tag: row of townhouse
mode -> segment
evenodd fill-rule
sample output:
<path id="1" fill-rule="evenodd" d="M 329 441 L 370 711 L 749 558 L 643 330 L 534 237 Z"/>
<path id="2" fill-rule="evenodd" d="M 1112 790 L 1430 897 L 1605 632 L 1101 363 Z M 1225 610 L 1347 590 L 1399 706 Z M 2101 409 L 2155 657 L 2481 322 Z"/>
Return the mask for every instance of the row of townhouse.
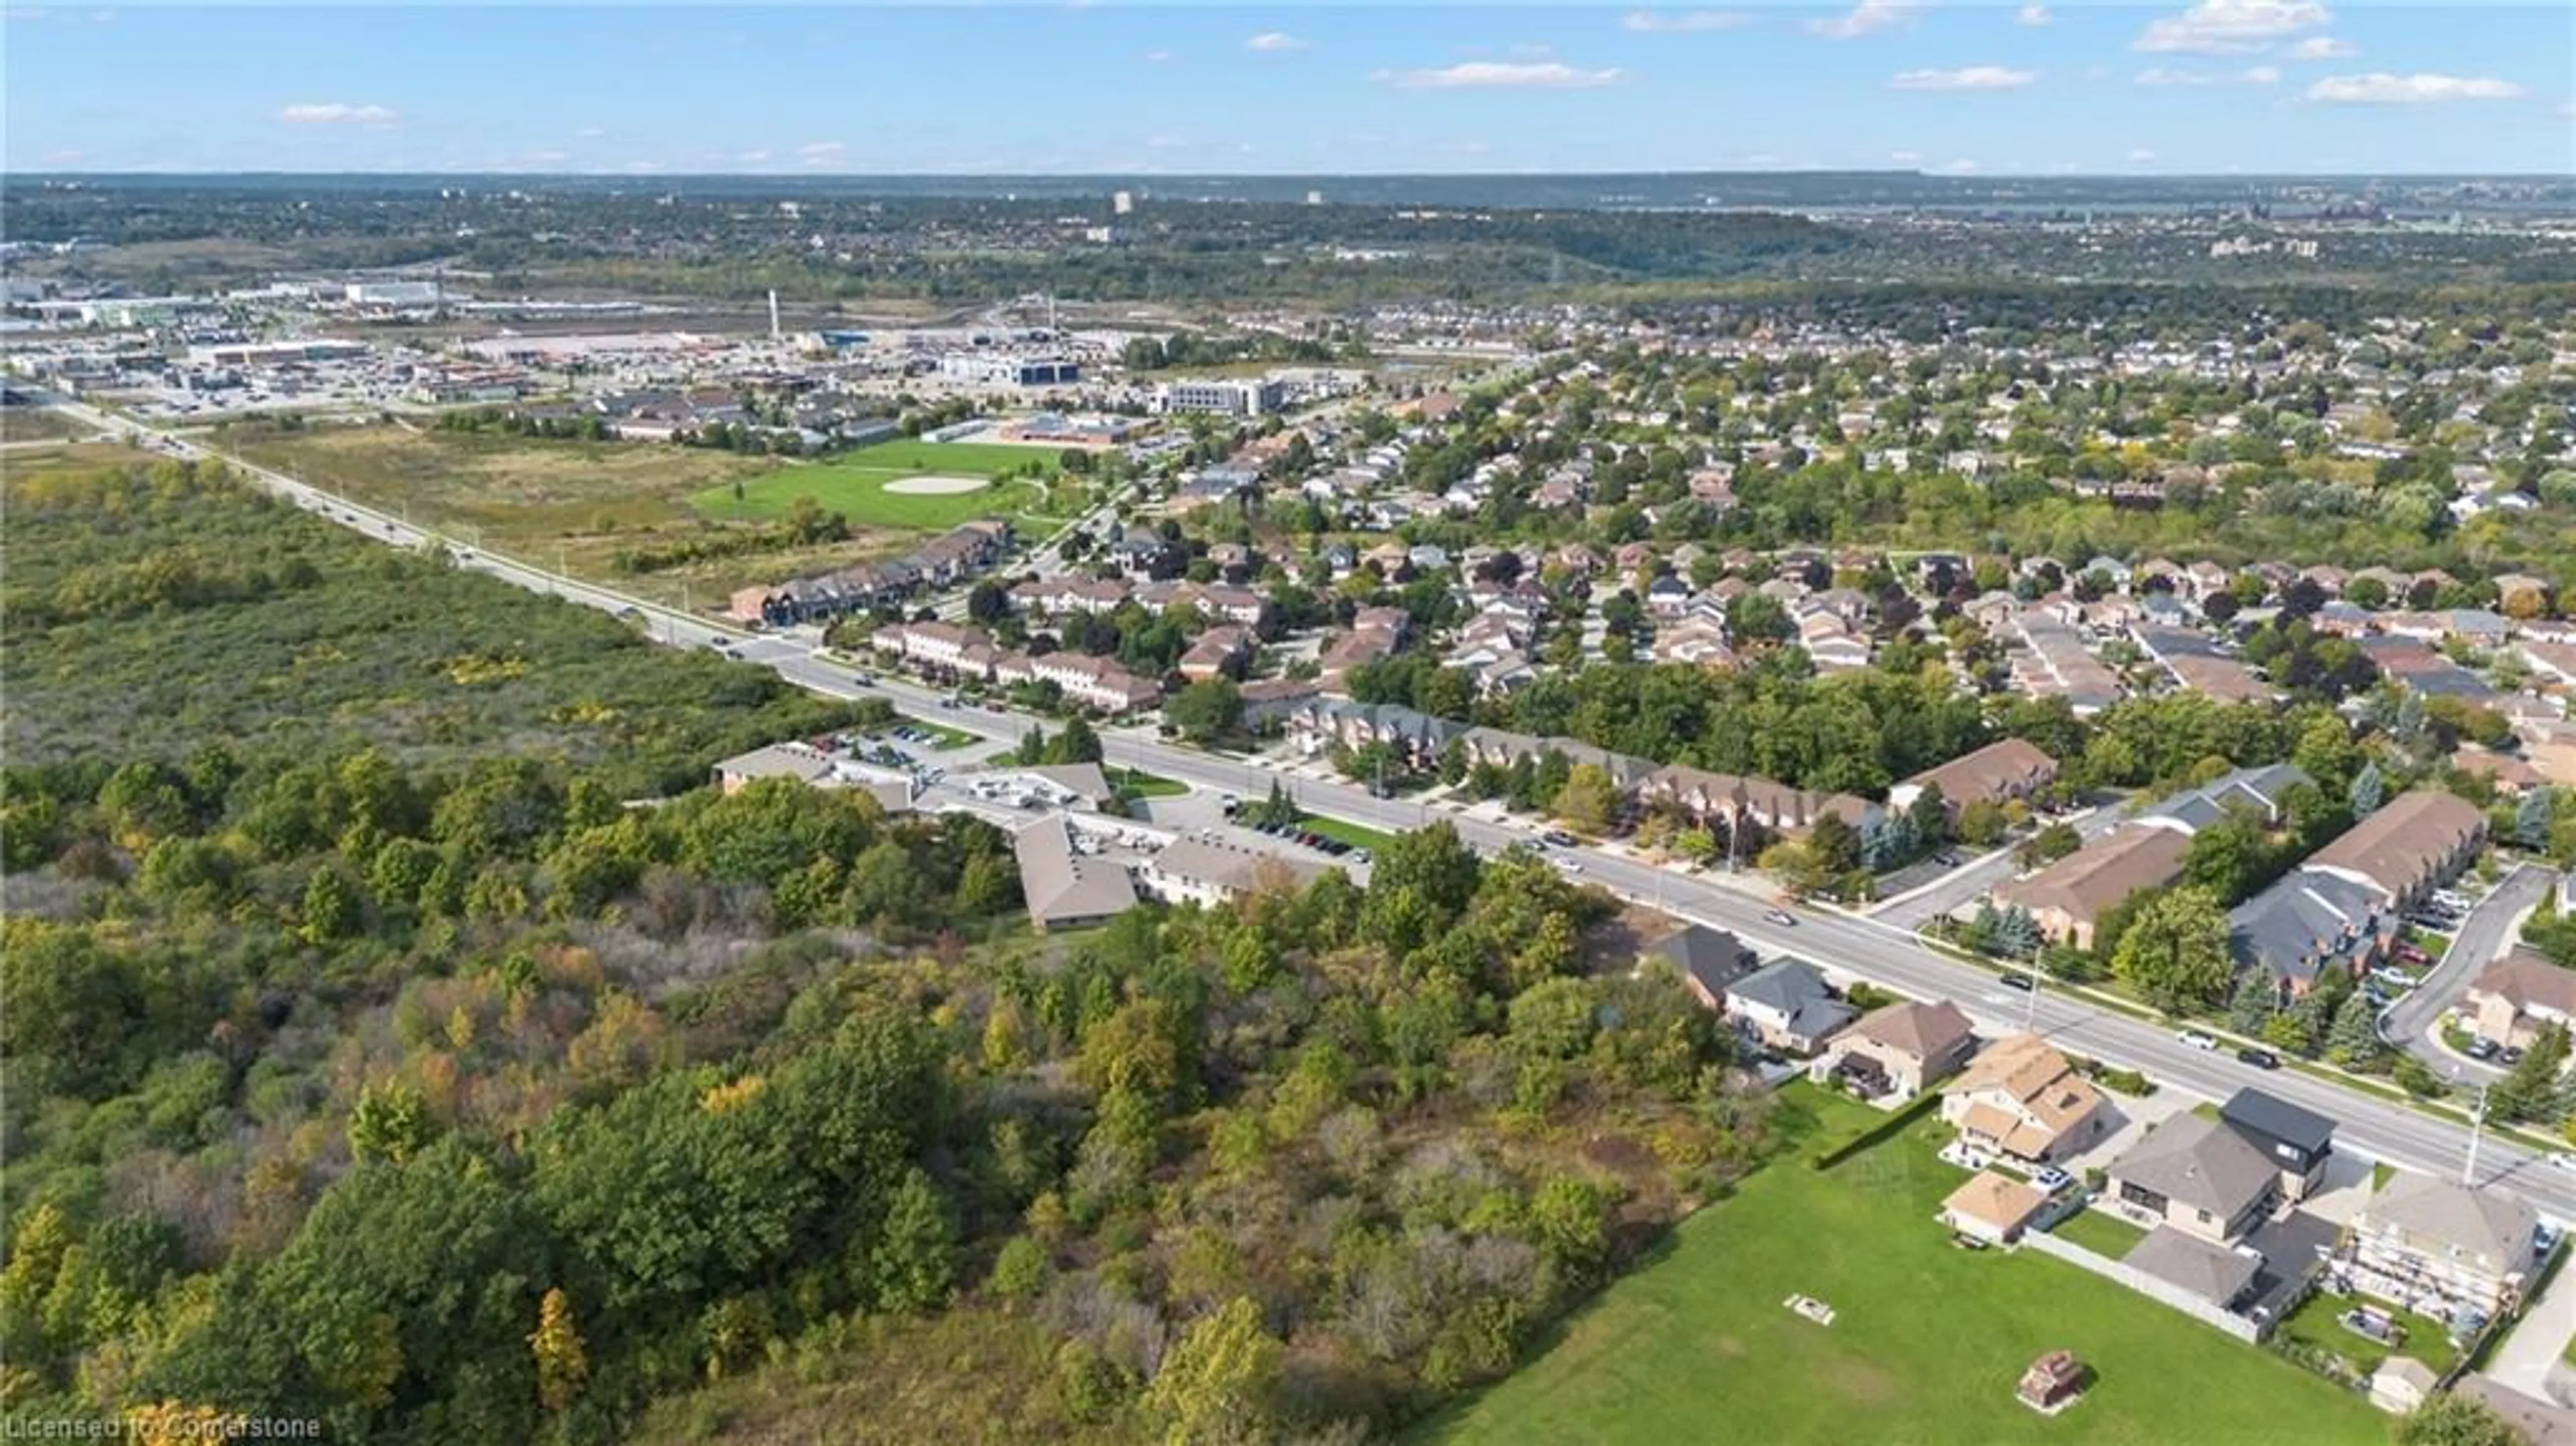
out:
<path id="1" fill-rule="evenodd" d="M 1052 579 L 1022 581 L 1009 590 L 1012 605 L 1057 616 L 1110 613 L 1130 603 L 1165 612 L 1194 607 L 1207 617 L 1246 627 L 1259 627 L 1269 616 L 1269 604 L 1261 594 L 1249 588 L 1182 581 L 1132 583 L 1125 579 L 1094 579 L 1068 576 Z"/>
<path id="2" fill-rule="evenodd" d="M 1103 712 L 1120 713 L 1149 709 L 1159 704 L 1163 690 L 1155 680 L 1138 677 L 1113 660 L 1078 653 L 1058 652 L 1032 656 L 997 647 L 980 629 L 935 621 L 898 624 L 880 630 L 871 637 L 872 646 L 914 665 L 948 677 L 981 680 L 1006 686 L 1028 682 L 1053 682 L 1070 702 Z"/>
<path id="3" fill-rule="evenodd" d="M 1571 764 L 1601 767 L 1623 796 L 1642 803 L 1670 806 L 1699 823 L 1752 824 L 1774 834 L 1802 834 L 1830 812 L 1857 827 L 1868 819 L 1877 806 L 1856 796 L 1801 789 L 1771 780 L 1658 763 L 1569 739 L 1522 734 L 1434 717 L 1402 705 L 1363 703 L 1321 695 L 1290 706 L 1281 717 L 1290 740 L 1309 757 L 1337 747 L 1354 750 L 1375 744 L 1393 748 L 1411 768 L 1434 769 L 1454 743 L 1470 764 L 1509 768 L 1526 759 L 1536 765 L 1553 754 Z"/>
<path id="4" fill-rule="evenodd" d="M 909 598 L 924 590 L 955 585 L 990 567 L 1007 553 L 1012 539 L 1008 522 L 974 520 L 926 542 L 904 556 L 867 561 L 781 583 L 744 588 L 731 595 L 728 612 L 734 620 L 752 625 L 785 626 L 869 610 L 881 604 Z"/>

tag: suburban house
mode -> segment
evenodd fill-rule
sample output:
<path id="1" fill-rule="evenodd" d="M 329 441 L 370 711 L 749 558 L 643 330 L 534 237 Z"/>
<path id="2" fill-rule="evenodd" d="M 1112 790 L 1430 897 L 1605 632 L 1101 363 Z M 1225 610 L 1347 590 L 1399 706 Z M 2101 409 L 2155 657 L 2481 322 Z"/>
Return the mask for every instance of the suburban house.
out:
<path id="1" fill-rule="evenodd" d="M 2445 790 L 2418 789 L 2401 794 L 2310 857 L 2301 870 L 2326 872 L 2375 887 L 2399 910 L 2409 909 L 2471 862 L 2486 832 L 2485 816 L 2475 805 Z"/>
<path id="2" fill-rule="evenodd" d="M 2000 1245 L 2012 1245 L 2045 1206 L 2047 1197 L 2032 1186 L 1991 1171 L 1982 1171 L 1974 1175 L 1944 1200 L 1939 1217 L 1944 1226 L 1959 1234 Z"/>
<path id="3" fill-rule="evenodd" d="M 1033 924 L 1041 932 L 1085 927 L 1106 921 L 1133 907 L 1138 898 L 1133 878 L 1121 862 L 1081 848 L 1063 814 L 1041 818 L 1015 833 L 1013 847 L 1021 878 L 1023 895 Z"/>
<path id="4" fill-rule="evenodd" d="M 2178 1290 L 2207 1301 L 2222 1310 L 2232 1310 L 2253 1293 L 2265 1257 L 2250 1247 L 2228 1247 L 2167 1224 L 2153 1229 L 2120 1260 L 2122 1264 Z"/>
<path id="5" fill-rule="evenodd" d="M 2331 1267 L 2338 1289 L 2355 1290 L 2444 1321 L 2466 1315 L 2494 1319 L 2516 1303 L 2536 1262 L 2537 1213 L 2516 1194 L 2474 1189 L 2445 1178 L 2408 1173 L 2397 1176 L 2350 1220 Z"/>
<path id="6" fill-rule="evenodd" d="M 1845 1083 L 1867 1098 L 1888 1103 L 1909 1100 L 1963 1066 L 1975 1045 L 1973 1029 L 1968 1017 L 1948 1000 L 1932 1006 L 1908 1000 L 1873 1011 L 1836 1036 L 1828 1053 L 1809 1071 L 1815 1080 Z"/>
<path id="7" fill-rule="evenodd" d="M 973 520 L 919 545 L 913 552 L 898 557 L 866 561 L 776 584 L 744 588 L 729 597 L 729 615 L 740 622 L 778 627 L 860 611 L 906 597 L 924 588 L 952 584 L 998 561 L 1010 549 L 1011 533 L 1007 523 Z"/>
<path id="8" fill-rule="evenodd" d="M 1171 842 L 1140 863 L 1134 875 L 1138 889 L 1165 902 L 1215 906 L 1246 894 L 1274 888 L 1285 892 L 1301 889 L 1327 870 L 1326 864 L 1200 836 L 1185 836 Z"/>
<path id="9" fill-rule="evenodd" d="M 2190 1114 L 2173 1116 L 2160 1124 L 2108 1166 L 2110 1194 L 2124 1211 L 2150 1226 L 2167 1225 L 2216 1244 L 2232 1243 L 2263 1222 L 2282 1198 L 2280 1174 L 2273 1161 L 2225 1122 Z"/>
<path id="10" fill-rule="evenodd" d="M 2304 867 L 2287 874 L 2228 912 L 2229 948 L 2238 968 L 2260 967 L 2269 971 L 2282 991 L 2293 998 L 2307 993 L 2327 971 L 2338 971 L 2356 979 L 2380 961 L 2401 930 L 2401 920 L 2378 889 L 2343 875 Z"/>
<path id="11" fill-rule="evenodd" d="M 2305 772 L 2290 763 L 2236 769 L 2204 786 L 2170 795 L 2142 814 L 2139 822 L 2189 835 L 2236 812 L 2250 812 L 2268 827 L 2277 827 L 2282 821 L 2283 799 L 2292 787 L 2313 782 Z"/>
<path id="12" fill-rule="evenodd" d="M 2331 1152 L 2334 1121 L 2253 1087 L 2241 1088 L 2219 1107 L 2220 1120 L 2268 1157 L 2278 1169 L 2284 1198 L 2292 1203 L 2303 1201 L 2320 1187 Z"/>
<path id="13" fill-rule="evenodd" d="M 1722 1009 L 1729 990 L 1760 967 L 1754 952 L 1729 931 L 1693 924 L 1645 948 L 1644 957 L 1666 960 L 1679 972 L 1685 984 L 1704 1007 L 1714 1010 Z"/>
<path id="14" fill-rule="evenodd" d="M 2028 798 L 2051 785 L 2058 777 L 2059 763 L 2031 742 L 2009 737 L 1922 772 L 1889 788 L 1890 808 L 1908 810 L 1927 789 L 1937 788 L 1953 821 L 1962 809 L 1977 802 L 1997 803 Z"/>
<path id="15" fill-rule="evenodd" d="M 1976 1055 L 1941 1101 L 1942 1118 L 1957 1129 L 1962 1142 L 1975 1151 L 2032 1165 L 2053 1164 L 2090 1148 L 2114 1129 L 2113 1114 L 2098 1089 L 2075 1072 L 2065 1057 L 2036 1034 L 2019 1034 L 1994 1042 Z"/>
<path id="16" fill-rule="evenodd" d="M 765 746 L 719 762 L 714 769 L 716 785 L 728 797 L 757 782 L 772 778 L 787 778 L 818 788 L 855 790 L 866 793 L 887 813 L 909 813 L 914 801 L 913 778 L 906 772 L 869 765 L 803 742 L 791 741 Z"/>
<path id="17" fill-rule="evenodd" d="M 2032 874 L 1999 885 L 1993 892 L 1998 907 L 2018 907 L 2029 913 L 2047 939 L 2090 949 L 2095 928 L 2103 916 L 2140 890 L 2165 887 L 2180 879 L 2190 836 L 2182 831 L 2133 822 L 2115 829 Z"/>
<path id="18" fill-rule="evenodd" d="M 1803 961 L 1785 958 L 1746 976 L 1726 992 L 1723 1015 L 1773 1049 L 1800 1056 L 1813 1055 L 1831 1035 L 1853 1020 L 1857 1011 L 1833 993 L 1818 968 Z"/>
<path id="19" fill-rule="evenodd" d="M 2576 1023 L 2576 972 L 2558 967 L 2536 952 L 2519 946 L 2488 967 L 2469 985 L 2464 1006 L 2477 1035 L 2501 1045 L 2527 1049 L 2549 1023 L 2565 1029 Z"/>
<path id="20" fill-rule="evenodd" d="M 1874 806 L 1856 796 L 1813 792 L 1762 778 L 1716 773 L 1681 765 L 1667 765 L 1648 772 L 1637 784 L 1641 800 L 1672 805 L 1698 823 L 1747 821 L 1776 834 L 1803 834 L 1827 813 L 1837 814 L 1856 827 L 1864 823 Z"/>

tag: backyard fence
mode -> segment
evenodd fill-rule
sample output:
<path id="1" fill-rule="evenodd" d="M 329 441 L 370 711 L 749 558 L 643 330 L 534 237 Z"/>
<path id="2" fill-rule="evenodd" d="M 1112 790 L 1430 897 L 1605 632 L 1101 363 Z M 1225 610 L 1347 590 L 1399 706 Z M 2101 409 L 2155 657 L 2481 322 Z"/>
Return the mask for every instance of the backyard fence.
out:
<path id="1" fill-rule="evenodd" d="M 2021 1244 L 2111 1280 L 2248 1343 L 2261 1343 L 2266 1328 L 2247 1318 L 2222 1309 L 2207 1300 L 2057 1236 L 2042 1232 L 2025 1232 Z"/>

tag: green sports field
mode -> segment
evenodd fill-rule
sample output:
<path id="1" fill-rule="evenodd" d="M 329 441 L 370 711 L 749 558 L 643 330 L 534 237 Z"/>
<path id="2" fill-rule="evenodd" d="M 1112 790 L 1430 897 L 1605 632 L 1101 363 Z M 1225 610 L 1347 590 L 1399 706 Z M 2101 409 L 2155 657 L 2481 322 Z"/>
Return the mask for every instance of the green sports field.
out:
<path id="1" fill-rule="evenodd" d="M 1777 1160 L 1679 1227 L 1665 1256 L 1610 1287 L 1513 1375 L 1417 1432 L 1416 1446 L 1816 1445 L 1821 1446 L 2106 1446 L 2361 1446 L 2386 1440 L 2386 1418 L 2323 1379 L 2099 1277 L 2033 1252 L 1960 1251 L 1933 1217 L 1964 1174 L 1936 1159 L 1937 1122 L 1929 1122 L 1822 1173 L 1795 1154 Z M 2070 1347 L 2098 1374 L 2092 1390 L 2062 1415 L 2044 1418 L 2015 1402 L 2014 1383 L 2036 1355 Z M 1792 1294 L 1812 1295 L 1836 1308 L 1835 1324 L 1820 1327 L 1783 1307 Z"/>
<path id="2" fill-rule="evenodd" d="M 1034 463 L 1049 479 L 1057 472 L 1056 454 L 1043 449 L 984 444 L 894 440 L 868 447 L 826 462 L 791 465 L 741 484 L 738 498 L 732 484 L 706 489 L 691 496 L 691 505 L 706 516 L 731 520 L 768 520 L 786 515 L 798 498 L 810 496 L 826 511 L 839 511 L 858 527 L 938 530 L 977 518 L 1021 516 L 1044 501 L 1043 481 L 1028 481 L 1026 472 Z M 1012 476 L 976 491 L 939 494 L 888 492 L 888 485 L 921 476 L 996 478 Z"/>

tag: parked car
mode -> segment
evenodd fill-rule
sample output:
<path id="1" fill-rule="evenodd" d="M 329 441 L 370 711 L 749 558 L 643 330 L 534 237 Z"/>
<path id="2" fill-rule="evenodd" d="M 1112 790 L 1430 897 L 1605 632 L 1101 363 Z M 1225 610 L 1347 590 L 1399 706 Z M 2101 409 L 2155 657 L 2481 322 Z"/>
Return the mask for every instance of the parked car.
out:
<path id="1" fill-rule="evenodd" d="M 2179 1033 L 2177 1037 L 2180 1043 L 2192 1048 L 2207 1051 L 2214 1051 L 2218 1046 L 2217 1039 L 2203 1031 L 2187 1029 Z"/>
<path id="2" fill-rule="evenodd" d="M 1550 829 L 1541 834 L 1542 842 L 1557 847 L 1578 847 L 1580 842 L 1577 837 L 1563 830 Z"/>
<path id="3" fill-rule="evenodd" d="M 2073 1178 L 2065 1171 L 2054 1166 L 2042 1166 L 2031 1174 L 2030 1181 L 2032 1185 L 2047 1194 L 2053 1194 L 2073 1184 Z"/>
<path id="4" fill-rule="evenodd" d="M 2281 1067 L 2281 1061 L 2277 1055 L 2268 1050 L 2250 1047 L 2237 1050 L 2236 1057 L 2239 1061 L 2255 1068 L 2265 1070 L 2275 1070 Z"/>
<path id="5" fill-rule="evenodd" d="M 2484 1061 L 2495 1058 L 2499 1048 L 2494 1041 L 2480 1037 L 2471 1039 L 2463 1048 L 2463 1052 L 2473 1059 Z"/>
<path id="6" fill-rule="evenodd" d="M 2520 1064 L 2525 1052 L 2522 1048 L 2514 1046 L 2505 1046 L 2496 1051 L 2495 1063 L 2508 1068 Z"/>

